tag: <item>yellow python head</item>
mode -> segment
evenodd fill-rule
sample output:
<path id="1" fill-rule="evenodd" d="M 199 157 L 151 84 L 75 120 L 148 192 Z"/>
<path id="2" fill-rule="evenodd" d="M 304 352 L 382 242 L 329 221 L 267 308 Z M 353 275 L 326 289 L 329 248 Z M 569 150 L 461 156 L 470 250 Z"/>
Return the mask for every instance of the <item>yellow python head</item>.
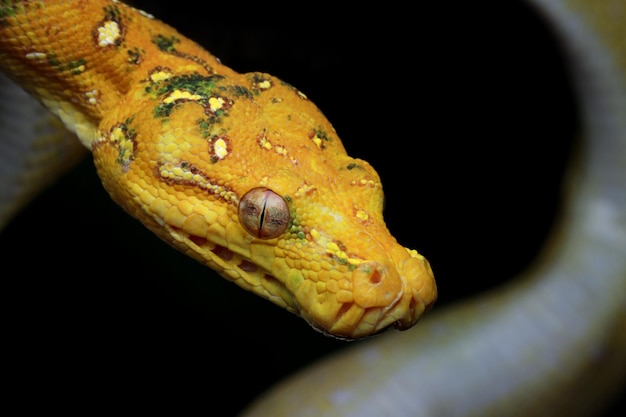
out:
<path id="1" fill-rule="evenodd" d="M 383 195 L 379 177 L 367 162 L 349 157 L 330 123 L 301 92 L 273 77 L 258 73 L 239 75 L 179 73 L 158 66 L 123 100 L 123 105 L 103 119 L 93 148 L 97 169 L 113 199 L 169 243 L 212 268 L 231 281 L 299 315 L 323 333 L 346 339 L 365 337 L 392 326 L 402 329 L 410 328 L 436 300 L 436 289 L 430 265 L 421 255 L 398 244 L 386 228 L 382 215 Z"/>

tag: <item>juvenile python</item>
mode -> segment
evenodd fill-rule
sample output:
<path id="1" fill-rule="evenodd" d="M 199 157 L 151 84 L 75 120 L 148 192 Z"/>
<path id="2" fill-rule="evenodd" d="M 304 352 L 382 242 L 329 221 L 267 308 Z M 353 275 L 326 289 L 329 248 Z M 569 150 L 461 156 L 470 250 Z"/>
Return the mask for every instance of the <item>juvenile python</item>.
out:
<path id="1" fill-rule="evenodd" d="M 593 307 L 587 309 L 581 304 L 570 308 L 590 310 L 581 327 L 558 335 L 559 343 L 556 347 L 553 339 L 544 336 L 554 334 L 554 324 L 567 323 L 572 316 L 583 319 L 570 310 L 560 310 L 556 306 L 564 305 L 563 298 L 573 296 L 582 282 L 575 279 L 578 275 L 584 284 L 586 278 L 583 267 L 578 267 L 575 274 L 568 274 L 567 279 L 558 279 L 562 274 L 558 261 L 546 269 L 556 268 L 555 273 L 546 275 L 552 278 L 536 282 L 531 278 L 513 289 L 459 308 L 432 320 L 426 320 L 422 328 L 391 338 L 380 338 L 360 353 L 353 353 L 351 359 L 342 358 L 330 363 L 316 372 L 323 380 L 337 385 L 322 386 L 316 385 L 314 389 L 306 389 L 294 384 L 291 389 L 296 389 L 296 394 L 279 392 L 274 400 L 268 399 L 264 406 L 269 408 L 268 415 L 297 415 L 302 412 L 306 415 L 331 415 L 328 408 L 336 408 L 337 415 L 368 415 L 366 411 L 376 415 L 423 415 L 455 415 L 476 414 L 485 415 L 486 411 L 498 415 L 530 414 L 539 415 L 541 411 L 549 415 L 554 415 L 558 406 L 568 415 L 583 414 L 593 405 L 594 396 L 585 396 L 578 392 L 575 398 L 562 394 L 577 388 L 584 392 L 589 392 L 585 378 L 589 370 L 584 367 L 590 349 L 598 356 L 597 348 L 604 342 L 611 341 L 600 353 L 599 365 L 594 368 L 592 374 L 609 386 L 613 386 L 623 378 L 624 370 L 623 354 L 624 342 L 618 330 L 625 330 L 623 303 L 615 296 L 624 292 L 624 266 L 617 263 L 617 259 L 624 256 L 624 179 L 625 156 L 623 129 L 623 89 L 621 85 L 623 72 L 614 72 L 610 65 L 606 67 L 601 66 L 587 70 L 599 72 L 601 81 L 607 83 L 608 87 L 605 91 L 602 84 L 595 90 L 584 92 L 592 109 L 609 99 L 611 112 L 605 113 L 603 120 L 589 119 L 588 123 L 594 149 L 607 149 L 608 153 L 596 154 L 595 158 L 601 158 L 602 171 L 598 173 L 597 166 L 592 165 L 591 173 L 584 176 L 582 191 L 576 191 L 575 209 L 569 221 L 580 229 L 572 228 L 569 232 L 578 239 L 561 238 L 568 244 L 560 256 L 567 257 L 570 250 L 574 254 L 599 255 L 607 257 L 593 273 L 606 286 L 593 291 L 589 297 L 581 297 Z M 139 128 L 135 131 L 124 122 L 129 119 L 124 114 L 122 122 L 110 123 L 110 127 L 104 129 L 110 133 L 108 142 L 101 139 L 96 143 L 105 143 L 100 147 L 113 149 L 111 158 L 121 169 L 130 168 L 139 158 L 128 157 L 129 141 L 125 141 L 129 134 L 139 136 Z M 187 64 L 195 69 L 204 68 L 209 61 L 213 71 L 217 68 L 232 77 L 238 77 L 200 51 L 181 57 L 187 52 L 177 46 L 172 50 L 170 44 L 160 45 L 164 52 L 157 47 L 154 53 L 161 55 L 163 62 L 178 61 L 194 61 Z M 168 112 L 167 105 L 174 103 L 178 107 L 165 116 L 175 120 L 172 114 L 181 113 L 188 107 L 195 108 L 198 113 L 194 120 L 205 119 L 207 108 L 197 109 L 197 101 L 207 100 L 210 113 L 216 109 L 211 108 L 210 99 L 205 97 L 175 97 L 161 96 L 161 103 L 166 107 L 157 111 L 154 103 L 159 99 L 153 97 L 152 113 L 158 116 L 159 111 Z M 547 9 L 551 15 L 564 19 L 566 31 L 570 30 L 572 43 L 581 39 L 585 54 L 602 50 L 602 45 L 592 44 L 586 33 L 574 24 L 579 13 L 569 16 L 564 8 Z M 555 374 L 554 368 L 561 364 L 549 361 L 549 366 L 539 366 L 533 355 L 548 348 L 553 358 L 564 358 L 569 373 L 559 373 L 556 381 L 551 383 L 551 387 L 541 387 L 532 382 L 545 378 L 543 372 Z M 210 245 L 212 254 L 217 254 L 218 264 L 224 256 L 245 269 L 254 269 L 250 266 L 243 261 L 253 262 L 258 257 L 246 258 L 236 250 L 224 251 L 227 246 L 224 242 L 215 246 L 196 237 L 199 233 L 190 233 L 191 241 Z M 351 251 L 331 245 L 323 239 L 314 238 L 318 233 L 304 232 L 306 240 L 323 241 L 327 245 L 319 252 L 340 264 L 352 265 L 355 261 Z M 528 375 L 517 371 L 519 358 L 493 362 L 493 369 L 480 357 L 489 358 L 498 357 L 498 351 L 502 354 L 518 351 L 536 365 L 537 375 Z M 305 311 L 298 311 L 316 327 L 342 337 L 362 337 L 364 330 L 350 326 L 346 327 L 351 333 L 346 333 L 343 327 L 324 328 L 334 317 L 324 320 L 318 315 L 311 316 Z M 235 156 L 235 145 L 215 139 L 208 133 L 209 139 L 202 137 L 203 143 L 218 144 L 212 163 L 217 168 Z M 286 160 L 293 165 L 294 161 L 289 156 L 297 155 L 295 150 L 287 153 L 271 140 L 260 138 L 257 144 L 259 148 L 274 156 L 273 166 L 278 161 Z M 32 63 L 32 55 L 28 63 L 12 64 L 12 71 L 7 71 L 4 64 L 10 60 L 5 58 L 7 47 L 3 44 L 0 48 L 3 54 L 1 59 L 3 70 L 11 75 L 14 71 L 21 72 Z M 604 43 L 610 45 L 612 51 L 621 51 L 617 34 L 610 35 L 611 26 L 603 25 L 610 34 L 604 34 Z M 23 80 L 26 86 L 32 89 L 40 69 L 12 76 Z M 393 385 L 387 389 L 371 384 L 373 379 L 353 373 L 357 369 L 377 375 L 377 384 L 386 381 Z M 531 318 L 546 315 L 544 308 L 550 308 L 552 318 L 545 329 L 534 320 L 531 327 Z M 88 104 L 96 96 L 106 103 L 107 91 L 93 93 L 93 89 L 88 89 L 89 94 L 81 98 Z M 78 116 L 60 107 L 57 111 L 65 121 L 71 119 L 83 122 L 81 111 Z M 50 81 L 46 78 L 43 82 L 46 86 L 42 100 L 54 109 L 58 100 L 47 95 Z M 312 412 L 305 404 L 304 392 L 309 394 L 311 402 L 325 408 L 320 412 Z M 513 329 L 515 334 L 525 335 L 522 341 L 526 351 L 512 345 L 517 340 L 506 333 Z M 320 151 L 328 152 L 329 147 L 319 148 L 321 137 L 308 134 L 307 139 Z M 76 129 L 81 137 L 89 137 L 90 122 L 79 124 Z M 371 357 L 384 357 L 385 379 L 377 368 L 379 361 L 372 362 Z M 232 105 L 233 110 L 216 123 L 225 123 L 236 118 L 235 110 L 236 106 Z M 418 297 L 418 304 L 424 306 L 419 312 L 432 303 L 435 294 L 432 286 L 430 302 Z M 381 313 L 375 312 L 377 320 L 385 325 L 398 321 L 400 316 L 391 315 L 393 321 L 383 322 Z M 582 6 L 595 8 L 598 14 L 606 4 L 597 2 L 592 6 L 583 2 Z M 290 93 L 302 100 L 296 91 L 285 86 L 282 93 L 288 98 Z M 302 300 L 296 297 L 297 302 L 292 305 L 285 301 L 296 313 L 302 306 Z M 599 54 L 590 64 L 604 64 L 605 55 Z M 144 95 L 145 86 L 155 80 L 144 76 L 140 78 L 145 84 L 139 95 Z M 80 69 L 81 62 L 68 64 L 69 73 Z M 127 55 L 123 58 L 127 60 L 134 55 L 122 44 L 120 48 Z M 616 55 L 618 68 L 624 68 L 623 55 Z M 124 15 L 110 12 L 105 17 L 112 17 L 112 22 Z M 569 358 L 565 351 L 577 352 L 578 361 Z M 511 347 L 500 347 L 501 339 L 510 340 Z M 156 78 L 163 76 L 166 83 L 175 76 L 160 73 Z M 453 325 L 459 316 L 463 316 L 462 328 Z M 197 123 L 193 128 L 194 132 L 203 128 L 205 124 Z M 188 242 L 183 245 L 177 240 L 174 246 L 193 247 Z M 234 133 L 238 127 L 233 124 L 225 128 Z M 367 334 L 380 330 L 367 325 Z M 567 247 L 582 240 L 583 247 Z M 177 182 L 175 177 L 164 183 L 169 186 Z M 306 202 L 300 209 L 291 211 L 300 212 L 312 203 Z M 485 389 L 486 385 L 493 387 L 507 387 L 500 390 Z M 280 407 L 290 407 L 296 408 L 279 413 Z M 357 400 L 357 395 L 364 395 L 369 401 Z M 204 62 L 200 63 L 189 56 L 201 57 Z M 332 371 L 332 378 L 323 377 L 328 370 Z M 180 236 L 185 230 L 183 226 L 182 230 L 172 229 Z M 107 20 L 102 18 L 94 20 L 96 25 Z M 434 390 L 438 386 L 443 387 L 440 395 Z M 340 405 L 342 397 L 349 399 L 346 404 Z M 593 244 L 579 237 L 587 235 Z M 177 91 L 175 87 L 171 87 L 165 94 Z M 364 217 L 363 213 L 353 209 L 352 212 Z M 183 185 L 199 186 L 193 181 Z M 419 317 L 412 313 L 411 323 Z M 191 128 L 181 127 L 188 135 Z M 107 135 L 95 134 L 96 140 Z M 363 363 L 361 354 L 370 359 Z M 593 337 L 586 334 L 593 327 Z M 124 68 L 123 65 L 112 65 L 116 69 Z M 354 169 L 346 169 L 341 174 L 352 172 Z M 130 207 L 129 211 L 137 213 L 138 209 Z M 230 215 L 233 222 L 238 219 L 236 215 Z M 543 340 L 545 345 L 529 343 L 531 341 L 539 343 Z M 281 274 L 271 273 L 278 280 Z M 271 271 L 270 267 L 263 267 L 263 271 Z M 297 399 L 292 405 L 288 398 Z M 584 59 L 577 64 L 590 63 Z M 151 228 L 157 226 L 146 220 Z M 94 151 L 94 157 L 98 162 L 98 154 Z M 544 294 L 538 301 L 536 294 Z M 365 364 L 374 368 L 370 369 L 363 368 Z M 108 45 L 103 48 L 108 51 L 112 48 Z M 593 383 L 595 389 L 603 386 Z M 315 374 L 309 374 L 308 378 L 315 378 Z M 354 389 L 351 384 L 361 384 Z M 598 224 L 599 219 L 608 223 Z M 286 298 L 293 302 L 294 296 Z M 348 405 L 357 409 L 348 410 Z M 608 19 L 600 15 L 597 19 Z M 102 178 L 106 186 L 108 179 Z M 276 298 L 272 301 L 282 304 Z M 237 198 L 242 200 L 240 191 Z M 140 106 L 132 106 L 133 111 Z M 222 160 L 218 155 L 226 155 Z M 422 259 L 416 254 L 414 259 Z M 553 286 L 551 291 L 544 289 Z M 82 18 L 80 24 L 86 24 Z M 196 96 L 202 96 L 198 90 Z M 274 129 L 279 130 L 283 126 L 279 126 Z M 264 252 L 262 258 L 268 258 Z M 421 375 L 416 381 L 415 375 Z M 392 400 L 394 394 L 399 397 Z M 116 191 L 111 191 L 115 198 Z M 557 300 L 550 300 L 553 295 Z M 578 346 L 575 351 L 571 346 Z M 382 394 L 381 399 L 375 394 Z M 125 35 L 130 39 L 128 31 Z M 318 113 L 313 107 L 312 112 Z M 428 273 L 429 280 L 433 277 Z M 419 349 L 411 348 L 418 345 Z M 55 13 L 52 19 L 60 13 Z M 302 104 L 296 100 L 296 105 Z M 168 220 L 166 224 L 172 227 Z M 3 34 L 2 41 L 6 39 Z"/>
<path id="2" fill-rule="evenodd" d="M 92 152 L 99 176 L 114 200 L 168 243 L 217 271 L 237 284 L 305 318 L 316 329 L 340 338 L 362 338 L 393 325 L 402 329 L 411 327 L 436 298 L 434 279 L 427 261 L 418 252 L 399 246 L 387 230 L 382 218 L 383 196 L 379 177 L 367 162 L 348 157 L 332 126 L 306 96 L 290 85 L 263 73 L 237 74 L 194 43 L 152 17 L 120 3 L 107 1 L 65 2 L 19 2 L 5 6 L 0 43 L 2 70 L 33 94 L 68 126 Z"/>

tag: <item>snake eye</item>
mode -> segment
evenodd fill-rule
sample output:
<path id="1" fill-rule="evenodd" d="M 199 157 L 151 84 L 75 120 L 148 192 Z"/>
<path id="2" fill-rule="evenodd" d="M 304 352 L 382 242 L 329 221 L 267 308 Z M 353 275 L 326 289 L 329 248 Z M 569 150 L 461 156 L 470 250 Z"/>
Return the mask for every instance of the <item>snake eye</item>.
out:
<path id="1" fill-rule="evenodd" d="M 239 219 L 246 231 L 257 238 L 270 239 L 279 236 L 284 232 L 288 225 L 290 216 L 287 204 L 282 197 L 267 188 L 259 187 L 248 191 L 241 199 L 238 209 Z"/>

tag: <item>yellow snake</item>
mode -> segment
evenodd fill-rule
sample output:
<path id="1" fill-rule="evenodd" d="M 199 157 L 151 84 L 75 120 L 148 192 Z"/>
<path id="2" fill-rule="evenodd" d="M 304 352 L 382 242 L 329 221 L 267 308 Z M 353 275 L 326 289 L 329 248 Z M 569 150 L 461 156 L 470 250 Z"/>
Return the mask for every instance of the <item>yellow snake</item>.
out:
<path id="1" fill-rule="evenodd" d="M 150 17 L 119 3 L 24 2 L 6 6 L 0 50 L 3 69 L 36 96 L 72 130 L 93 153 L 95 164 L 105 187 L 115 201 L 171 245 L 220 272 L 224 277 L 299 315 L 320 331 L 344 338 L 361 338 L 391 326 L 410 328 L 437 297 L 430 266 L 422 256 L 397 244 L 382 222 L 382 192 L 379 177 L 367 162 L 348 157 L 332 126 L 301 91 L 264 73 L 237 74 L 179 33 Z"/>
<path id="2" fill-rule="evenodd" d="M 406 328 L 434 301 L 435 292 L 429 267 L 407 274 L 405 264 L 415 265 L 424 258 L 397 245 L 385 229 L 381 215 L 382 196 L 378 177 L 365 162 L 347 158 L 333 129 L 300 92 L 265 74 L 237 75 L 167 28 L 116 3 L 89 2 L 92 12 L 77 13 L 78 6 L 63 1 L 57 10 L 48 2 L 4 5 L 0 44 L 2 70 L 32 91 L 88 143 L 95 141 L 95 162 L 113 198 L 171 244 L 218 270 L 230 279 L 303 316 L 318 329 L 343 337 L 362 337 L 395 322 Z M 494 415 L 554 415 L 559 406 L 568 416 L 589 411 L 603 386 L 594 380 L 595 396 L 571 395 L 572 389 L 587 390 L 584 358 L 592 354 L 599 364 L 592 372 L 614 390 L 624 374 L 624 309 L 620 299 L 609 295 L 623 293 L 626 271 L 617 260 L 624 255 L 624 112 L 623 78 L 624 50 L 619 26 L 607 24 L 607 13 L 619 22 L 619 2 L 571 2 L 585 12 L 570 12 L 558 2 L 546 2 L 548 15 L 555 16 L 574 49 L 575 64 L 600 80 L 590 91 L 583 90 L 591 116 L 602 106 L 604 119 L 587 118 L 593 149 L 607 149 L 592 155 L 573 206 L 564 249 L 549 266 L 538 270 L 548 277 L 540 281 L 531 278 L 513 288 L 440 315 L 406 334 L 383 338 L 302 378 L 318 380 L 313 389 L 295 384 L 265 401 L 268 415 L 330 415 L 332 407 L 340 415 L 483 415 L 489 411 Z M 254 237 L 238 224 L 237 202 L 247 201 L 246 189 L 261 188 L 277 191 L 289 208 L 287 228 L 279 237 Z M 567 268 L 574 253 L 594 260 L 597 253 L 606 257 L 593 272 L 607 284 L 586 297 L 595 310 L 586 314 L 595 332 L 582 338 L 582 330 L 562 331 L 558 343 L 546 336 L 575 316 L 579 305 L 559 311 L 559 299 L 572 297 L 585 264 Z M 37 18 L 16 26 L 21 16 L 39 14 L 64 25 L 45 24 L 41 27 L 94 27 L 84 46 L 77 39 L 72 51 L 93 48 L 96 65 L 113 82 L 89 81 L 89 60 L 50 58 L 54 44 L 65 45 L 59 33 L 47 40 L 38 30 L 18 29 L 41 24 Z M 569 359 L 570 373 L 557 374 L 552 388 L 537 385 L 548 365 L 534 356 L 551 355 L 559 358 L 569 351 L 580 357 L 578 362 Z M 176 158 L 177 137 L 198 137 L 204 164 Z M 368 291 L 401 276 L 402 285 L 384 289 L 370 300 L 346 290 L 356 291 L 363 272 Z M 517 353 L 527 359 L 506 358 L 507 348 L 497 349 L 502 340 L 513 340 L 518 333 L 530 342 Z M 155 156 L 143 162 L 141 139 L 156 136 Z M 544 328 L 533 319 L 544 308 L 555 312 Z M 237 154 L 238 137 L 254 138 L 244 154 Z M 117 177 L 139 176 L 127 184 L 130 191 L 118 191 Z M 539 373 L 526 375 L 516 370 L 520 362 L 534 365 Z M 117 110 L 116 97 L 131 90 L 126 109 Z M 13 30 L 37 34 L 26 39 L 5 35 Z M 352 289 L 341 279 L 327 281 L 339 272 L 351 277 Z M 114 54 L 120 61 L 97 61 L 98 53 Z M 307 268 L 315 259 L 308 256 L 322 256 L 323 268 Z M 504 357 L 491 367 L 483 363 L 500 352 Z M 208 211 L 190 189 L 208 197 Z M 150 191 L 150 176 L 159 180 L 156 191 Z M 416 276 L 424 278 L 413 286 L 405 282 Z M 133 169 L 142 164 L 150 167 L 135 175 Z M 305 401 L 323 408 L 312 413 Z M 158 188 L 175 190 L 163 198 Z M 487 393 L 485 384 L 502 388 Z M 136 115 L 147 100 L 145 115 Z M 327 175 L 331 184 L 315 181 Z M 220 204 L 230 213 L 220 217 Z M 346 223 L 361 225 L 341 231 Z M 361 237 L 359 226 L 367 230 L 367 238 Z M 218 80 L 212 74 L 226 75 L 226 81 Z M 255 149 L 264 159 L 255 162 Z M 569 269 L 568 281 L 559 278 Z M 382 361 L 386 373 L 376 370 Z M 281 406 L 295 409 L 279 413 Z M 385 251 L 372 246 L 377 240 Z M 263 190 L 261 197 L 276 195 Z M 251 225 L 248 232 L 262 233 Z M 579 20 L 585 14 L 592 23 Z M 304 139 L 293 143 L 291 135 Z M 46 48 L 32 47 L 39 41 Z M 362 394 L 370 401 L 356 400 Z M 309 157 L 317 151 L 321 159 Z M 545 340 L 545 345 L 530 343 Z"/>

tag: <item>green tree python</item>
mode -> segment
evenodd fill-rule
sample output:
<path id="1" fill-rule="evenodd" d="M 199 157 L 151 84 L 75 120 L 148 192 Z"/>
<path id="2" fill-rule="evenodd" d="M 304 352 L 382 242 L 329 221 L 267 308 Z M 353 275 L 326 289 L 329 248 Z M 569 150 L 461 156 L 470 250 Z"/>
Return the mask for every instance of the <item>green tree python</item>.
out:
<path id="1" fill-rule="evenodd" d="M 625 314 L 620 295 L 625 290 L 623 258 L 625 254 L 624 185 L 625 154 L 624 143 L 624 60 L 620 2 L 544 2 L 538 2 L 540 13 L 550 18 L 566 46 L 576 88 L 582 99 L 581 115 L 585 133 L 584 152 L 570 185 L 566 216 L 559 235 L 551 244 L 550 253 L 529 277 L 477 299 L 427 314 L 422 323 L 407 332 L 390 332 L 356 344 L 344 354 L 319 365 L 260 401 L 255 415 L 291 415 L 423 415 L 587 415 L 596 407 L 602 396 L 617 392 L 624 379 Z M 206 77 L 197 80 L 193 94 L 178 73 L 164 70 L 139 77 L 150 100 L 161 105 L 150 110 L 160 124 L 175 122 L 175 115 L 190 106 L 197 114 L 193 129 L 202 132 L 215 166 L 229 161 L 237 149 L 227 135 L 217 136 L 210 123 L 224 124 L 222 131 L 234 133 L 238 127 L 229 125 L 228 119 L 237 119 L 236 104 L 249 98 L 243 87 L 216 97 L 198 97 L 213 86 Z M 100 30 L 91 30 L 89 41 L 106 51 L 121 50 L 126 61 L 141 60 L 142 47 L 134 49 L 129 35 L 136 18 L 107 3 L 94 23 Z M 311 230 L 310 224 L 300 218 L 293 235 L 304 233 L 306 239 L 324 243 L 323 255 L 358 273 L 359 252 L 344 239 L 333 236 L 335 245 Z M 115 150 L 114 161 L 123 171 L 136 162 L 127 145 L 134 142 L 137 116 L 123 117 L 107 128 L 109 145 Z M 222 64 L 187 50 L 171 37 L 162 36 L 152 44 L 165 55 L 164 62 L 182 62 L 205 76 Z M 259 149 L 273 152 L 274 161 L 301 162 L 299 154 L 276 136 L 256 136 Z M 2 70 L 32 91 L 33 77 L 24 78 L 22 70 L 7 70 L 7 48 L 2 34 Z M 259 76 L 241 82 L 259 102 L 266 82 L 276 80 Z M 109 101 L 109 90 L 84 87 L 83 102 Z M 217 194 L 204 171 L 184 184 Z M 328 129 L 312 129 L 306 140 L 321 152 Z M 80 73 L 88 62 L 45 59 L 46 65 L 67 63 L 67 73 Z M 160 169 L 161 175 L 174 175 L 165 184 L 176 184 L 176 173 L 191 167 L 187 163 Z M 245 269 L 255 269 L 242 261 L 242 253 L 212 248 L 215 254 L 234 259 Z M 20 7 L 5 4 L 2 19 L 20 18 Z M 279 98 L 290 94 L 308 104 L 299 91 L 286 84 Z M 299 313 L 324 332 L 322 318 Z M 41 59 L 40 51 L 33 50 L 26 58 L 28 66 Z M 115 26 L 114 21 L 129 38 L 117 42 Z M 234 187 L 217 193 L 232 191 L 237 199 L 243 199 L 240 190 Z M 14 169 L 10 163 L 16 160 L 12 153 L 9 162 L 3 158 L 1 166 Z M 374 214 L 351 208 L 361 218 Z M 283 128 L 261 124 L 259 131 Z M 78 130 L 85 127 L 83 116 L 78 116 Z M 43 80 L 51 75 L 37 66 Z M 342 166 L 362 164 L 360 160 L 351 160 Z M 292 215 L 306 209 L 291 206 Z M 32 2 L 23 11 L 34 8 L 40 3 Z M 67 111 L 60 117 L 68 123 Z M 207 244 L 194 236 L 195 243 Z M 361 204 L 356 196 L 352 204 Z M 6 223 L 11 215 L 3 214 Z"/>

